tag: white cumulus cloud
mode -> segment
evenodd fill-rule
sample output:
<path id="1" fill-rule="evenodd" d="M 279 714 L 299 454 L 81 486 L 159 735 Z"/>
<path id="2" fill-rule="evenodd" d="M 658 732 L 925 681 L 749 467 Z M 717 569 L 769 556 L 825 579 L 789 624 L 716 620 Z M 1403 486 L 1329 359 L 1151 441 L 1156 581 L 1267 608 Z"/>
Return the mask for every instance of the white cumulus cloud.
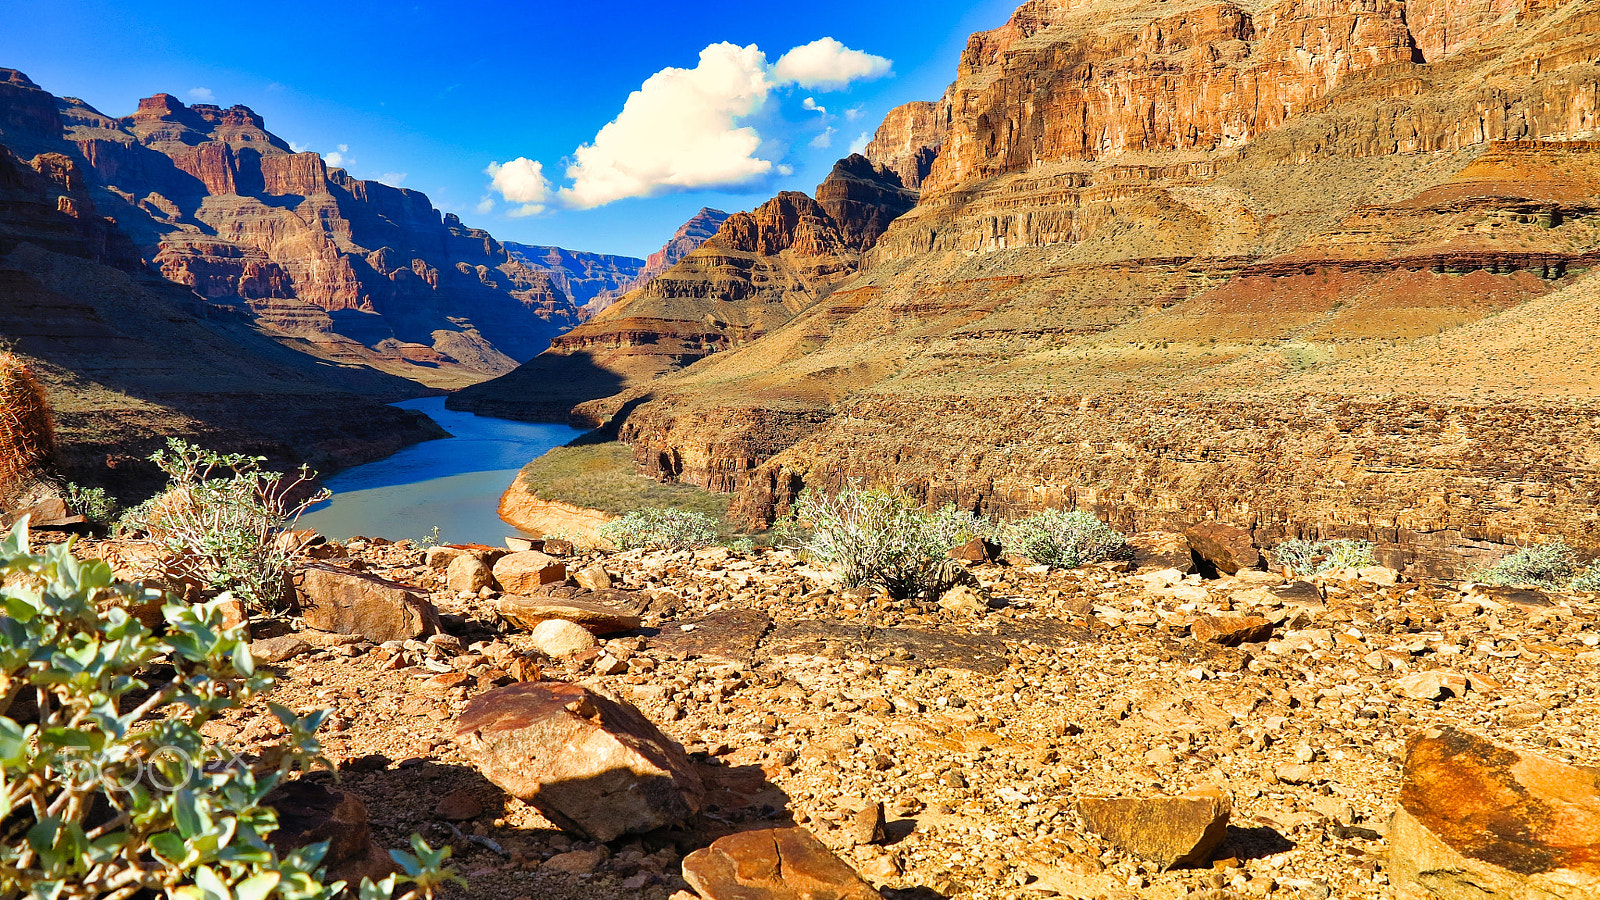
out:
<path id="1" fill-rule="evenodd" d="M 398 186 L 404 183 L 408 176 L 408 173 L 402 172 L 385 172 L 379 176 L 378 180 L 383 183 L 393 186 Z"/>
<path id="2" fill-rule="evenodd" d="M 341 151 L 336 151 L 325 154 L 323 158 L 326 164 L 331 167 L 337 167 L 343 165 L 345 161 L 344 153 Z"/>
<path id="3" fill-rule="evenodd" d="M 772 89 L 765 57 L 756 45 L 740 46 L 725 42 L 706 46 L 695 69 L 670 67 L 653 74 L 628 98 L 618 116 L 599 131 L 593 141 L 578 148 L 565 176 L 573 183 L 560 191 L 563 199 L 573 207 L 587 209 L 629 197 L 644 197 L 672 190 L 735 185 L 769 173 L 774 163 L 756 156 L 762 138 L 755 128 L 740 125 L 738 120 L 761 109 Z"/>
<path id="4" fill-rule="evenodd" d="M 829 127 L 822 132 L 815 136 L 809 143 L 812 148 L 823 149 L 831 147 L 835 133 L 835 128 Z"/>
<path id="5" fill-rule="evenodd" d="M 872 139 L 871 133 L 867 132 L 863 132 L 849 145 L 849 152 L 853 154 L 864 154 L 866 148 Z"/>
<path id="6" fill-rule="evenodd" d="M 892 64 L 889 59 L 849 48 L 832 37 L 825 37 L 810 43 L 793 48 L 782 56 L 773 67 L 773 76 L 778 82 L 798 84 L 802 87 L 819 90 L 838 90 L 857 80 L 871 80 L 890 74 Z"/>
<path id="7" fill-rule="evenodd" d="M 502 196 L 507 202 L 518 205 L 509 214 L 513 216 L 527 216 L 542 212 L 552 197 L 553 193 L 550 183 L 543 173 L 542 162 L 519 157 L 505 163 L 493 162 L 484 170 L 491 178 L 491 188 Z M 485 199 L 492 209 L 493 201 L 486 197 Z M 480 211 L 486 211 L 480 202 Z"/>
<path id="8" fill-rule="evenodd" d="M 191 89 L 186 92 L 187 99 L 192 103 L 212 103 L 215 99 L 212 89 L 201 87 L 197 87 Z"/>
<path id="9" fill-rule="evenodd" d="M 726 41 L 706 46 L 693 68 L 666 67 L 652 75 L 628 96 L 620 113 L 573 153 L 563 174 L 568 183 L 556 190 L 547 180 L 540 162 L 524 158 L 490 165 L 486 171 L 492 180 L 490 190 L 517 207 L 512 215 L 532 215 L 557 200 L 569 208 L 588 209 L 624 199 L 648 197 L 674 191 L 743 186 L 770 174 L 788 175 L 793 168 L 763 156 L 774 154 L 755 124 L 773 92 L 788 85 L 817 90 L 840 90 L 854 81 L 889 75 L 892 63 L 888 59 L 851 49 L 829 36 L 789 50 L 773 65 L 757 45 L 740 46 Z M 830 129 L 812 140 L 815 147 L 827 147 L 835 137 Z M 808 95 L 801 107 L 827 115 L 827 110 Z M 492 210 L 494 201 L 486 196 L 478 211 Z"/>

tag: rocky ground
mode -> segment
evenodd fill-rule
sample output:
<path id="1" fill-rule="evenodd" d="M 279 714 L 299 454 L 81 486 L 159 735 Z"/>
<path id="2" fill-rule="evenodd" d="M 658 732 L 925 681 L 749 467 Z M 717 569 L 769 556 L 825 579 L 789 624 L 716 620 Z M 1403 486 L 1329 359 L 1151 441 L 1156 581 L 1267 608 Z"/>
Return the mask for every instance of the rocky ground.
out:
<path id="1" fill-rule="evenodd" d="M 1210 580 L 1187 574 L 1186 552 L 1060 572 L 1009 559 L 971 565 L 979 590 L 956 592 L 943 605 L 846 591 L 784 550 L 577 552 L 562 561 L 575 580 L 545 585 L 542 593 L 632 606 L 643 624 L 565 657 L 550 657 L 547 637 L 514 625 L 497 590 L 451 591 L 473 584 L 450 559 L 505 551 L 426 549 L 407 542 L 355 539 L 311 552 L 418 589 L 436 604 L 444 634 L 387 644 L 281 622 L 257 622 L 258 652 L 282 672 L 276 702 L 334 711 L 322 734 L 340 788 L 364 799 L 378 844 L 400 848 L 412 832 L 452 844 L 473 898 L 667 897 L 684 888 L 682 856 L 728 833 L 797 823 L 810 831 L 889 897 L 1393 897 L 1386 834 L 1397 806 L 1407 738 L 1428 726 L 1453 725 L 1520 750 L 1583 766 L 1599 765 L 1600 698 L 1592 674 L 1600 657 L 1600 603 L 1595 596 L 1411 583 L 1380 567 L 1296 581 L 1254 569 Z M 573 682 L 633 704 L 688 751 L 708 789 L 701 812 L 684 826 L 597 844 L 574 838 L 482 776 L 455 740 L 457 720 L 470 698 L 496 686 L 538 679 Z M 1141 798 L 1215 787 L 1232 803 L 1225 838 L 1194 867 L 1168 871 L 1087 827 L 1085 797 Z M 213 737 L 247 749 L 271 738 L 278 725 L 261 704 L 214 725 Z"/>

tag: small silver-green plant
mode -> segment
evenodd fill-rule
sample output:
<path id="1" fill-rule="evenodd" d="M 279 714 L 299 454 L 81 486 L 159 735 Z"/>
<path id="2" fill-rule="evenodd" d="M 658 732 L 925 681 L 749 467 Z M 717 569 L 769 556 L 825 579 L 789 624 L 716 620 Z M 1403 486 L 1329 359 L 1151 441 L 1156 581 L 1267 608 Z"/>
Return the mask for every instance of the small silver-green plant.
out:
<path id="1" fill-rule="evenodd" d="M 1581 567 L 1575 550 L 1559 539 L 1548 543 L 1532 545 L 1518 549 L 1487 568 L 1475 571 L 1468 576 L 1471 580 L 1492 585 L 1510 585 L 1527 584 L 1549 589 L 1559 589 L 1568 586 L 1580 573 Z"/>
<path id="2" fill-rule="evenodd" d="M 864 487 L 852 482 L 833 495 L 807 487 L 795 501 L 790 516 L 777 530 L 811 562 L 836 570 L 846 586 L 878 585 L 895 599 L 908 599 L 938 587 L 937 565 L 956 542 L 954 537 L 964 525 L 956 516 L 926 513 L 914 499 L 895 491 Z"/>
<path id="3" fill-rule="evenodd" d="M 621 550 L 644 548 L 704 548 L 718 541 L 719 521 L 707 515 L 689 510 L 666 508 L 654 508 L 632 511 L 599 527 L 599 535 Z"/>
<path id="4" fill-rule="evenodd" d="M 260 466 L 266 458 L 213 452 L 174 438 L 149 458 L 170 477 L 168 490 L 125 514 L 121 524 L 124 529 L 142 531 L 167 549 L 169 557 L 165 562 L 167 577 L 230 592 L 251 608 L 275 613 L 288 608 L 294 559 L 276 540 L 308 507 L 330 496 L 329 491 L 309 489 L 314 474 L 303 466 L 292 480 Z"/>
<path id="5" fill-rule="evenodd" d="M 1582 591 L 1600 592 L 1600 562 L 1584 568 L 1575 575 L 1569 586 L 1571 590 Z"/>
<path id="6" fill-rule="evenodd" d="M 63 490 L 65 504 L 76 514 L 84 516 L 91 524 L 103 528 L 115 522 L 119 507 L 119 503 L 102 488 L 88 488 L 69 481 Z"/>
<path id="7" fill-rule="evenodd" d="M 1279 544 L 1269 554 L 1275 566 L 1286 569 L 1293 576 L 1308 576 L 1345 568 L 1363 568 L 1377 565 L 1371 542 L 1348 539 L 1313 541 L 1301 539 L 1293 539 Z"/>
<path id="8" fill-rule="evenodd" d="M 1005 529 L 1004 540 L 1008 547 L 1038 563 L 1063 568 L 1072 568 L 1104 561 L 1133 559 L 1133 550 L 1124 536 L 1086 511 L 1052 509 L 1042 511 L 1011 524 Z"/>
<path id="9" fill-rule="evenodd" d="M 162 606 L 166 630 L 158 636 L 129 614 L 124 607 L 164 600 L 141 585 L 119 582 L 101 560 L 77 561 L 65 543 L 31 554 L 25 519 L 0 541 L 0 816 L 0 897 L 121 900 L 157 896 L 180 900 L 328 900 L 340 892 L 343 883 L 323 884 L 320 866 L 328 845 L 317 844 L 280 855 L 266 840 L 278 827 L 276 811 L 264 804 L 269 792 L 289 774 L 323 763 L 315 733 L 327 711 L 300 715 L 278 704 L 267 704 L 285 732 L 279 742 L 246 759 L 203 734 L 201 728 L 227 711 L 259 700 L 273 680 L 253 664 L 245 628 L 223 626 L 225 598 L 192 605 L 167 595 Z M 404 874 L 359 886 L 361 900 L 394 897 L 425 898 L 456 875 L 443 866 L 449 848 L 436 851 L 413 839 L 414 854 L 393 854 Z"/>

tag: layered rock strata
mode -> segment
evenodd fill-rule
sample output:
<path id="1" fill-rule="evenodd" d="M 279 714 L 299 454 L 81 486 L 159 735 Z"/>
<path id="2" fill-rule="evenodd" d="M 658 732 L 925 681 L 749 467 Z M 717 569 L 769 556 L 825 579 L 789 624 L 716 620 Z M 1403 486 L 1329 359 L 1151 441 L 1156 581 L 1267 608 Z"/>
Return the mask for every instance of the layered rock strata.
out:
<path id="1" fill-rule="evenodd" d="M 868 155 L 904 169 L 910 148 L 938 145 L 915 208 L 895 219 L 852 275 L 779 329 L 633 392 L 620 432 L 649 472 L 741 494 L 735 508 L 754 524 L 772 520 L 800 487 L 866 479 L 998 514 L 1063 504 L 1092 508 L 1126 528 L 1181 528 L 1209 518 L 1253 530 L 1258 547 L 1295 535 L 1367 537 L 1392 561 L 1424 574 L 1459 575 L 1514 545 L 1558 538 L 1595 551 L 1597 370 L 1588 364 L 1600 332 L 1593 310 L 1600 182 L 1592 100 L 1600 91 L 1600 5 L 1510 4 L 1496 12 L 1437 3 L 1422 11 L 1384 2 L 1357 10 L 1298 3 L 1029 2 L 1003 27 L 970 40 L 941 119 L 937 106 L 896 111 Z"/>
<path id="2" fill-rule="evenodd" d="M 4 70 L 3 98 L 12 111 L 0 125 L 0 141 L 22 156 L 72 163 L 92 200 L 162 276 L 211 300 L 245 304 L 262 330 L 297 348 L 330 360 L 376 368 L 437 387 L 454 387 L 506 371 L 543 350 L 551 337 L 580 321 L 571 291 L 577 278 L 557 258 L 537 266 L 514 256 L 488 233 L 441 214 L 421 192 L 352 177 L 315 153 L 294 151 L 245 106 L 186 105 L 165 93 L 144 99 L 130 116 L 110 117 L 76 99 L 56 99 L 13 70 Z M 628 276 L 627 265 L 609 281 L 600 273 L 603 288 Z"/>
<path id="3" fill-rule="evenodd" d="M 596 315 L 629 292 L 642 287 L 669 269 L 715 234 L 729 214 L 720 210 L 704 207 L 678 228 L 666 244 L 650 255 L 630 279 L 587 300 L 584 308 L 587 318 Z"/>

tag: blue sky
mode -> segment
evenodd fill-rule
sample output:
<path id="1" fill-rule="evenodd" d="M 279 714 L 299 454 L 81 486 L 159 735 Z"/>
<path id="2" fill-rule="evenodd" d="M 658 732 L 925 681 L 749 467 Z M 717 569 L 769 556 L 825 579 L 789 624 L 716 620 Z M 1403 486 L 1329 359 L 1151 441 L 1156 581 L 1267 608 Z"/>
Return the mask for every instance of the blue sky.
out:
<path id="1" fill-rule="evenodd" d="M 833 164 L 892 107 L 908 100 L 936 98 L 951 80 L 968 34 L 1004 23 L 1017 0 L 899 2 L 827 0 L 782 5 L 714 0 L 682 5 L 591 0 L 574 3 L 315 3 L 175 5 L 165 2 L 76 2 L 65 0 L 10 13 L 0 34 L 0 66 L 20 69 L 53 94 L 79 97 L 109 115 L 127 115 L 141 97 L 165 91 L 189 102 L 242 103 L 262 113 L 270 130 L 296 145 L 334 157 L 357 177 L 376 178 L 427 192 L 437 206 L 504 239 L 643 257 L 701 206 L 748 210 L 782 189 L 812 191 Z M 622 112 L 648 79 L 651 86 Z"/>

